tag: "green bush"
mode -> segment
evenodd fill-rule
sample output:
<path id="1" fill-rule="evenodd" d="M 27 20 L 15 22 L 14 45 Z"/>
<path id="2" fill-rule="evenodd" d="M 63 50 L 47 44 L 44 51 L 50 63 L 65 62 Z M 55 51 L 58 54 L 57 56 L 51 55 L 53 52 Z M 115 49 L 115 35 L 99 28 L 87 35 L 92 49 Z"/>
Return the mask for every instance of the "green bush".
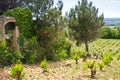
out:
<path id="1" fill-rule="evenodd" d="M 79 54 L 77 55 L 81 56 L 80 53 L 80 51 L 78 47 L 73 47 L 75 48 L 71 48 L 71 55 L 74 56 L 75 54 Z"/>
<path id="2" fill-rule="evenodd" d="M 44 60 L 42 62 L 41 60 L 40 67 L 43 68 L 43 72 L 48 72 L 49 71 L 48 68 L 48 63 L 45 57 L 44 56 Z"/>
<path id="3" fill-rule="evenodd" d="M 80 51 L 81 55 L 82 59 L 83 57 L 83 61 L 86 61 L 88 56 L 88 52 L 84 51 L 86 50 L 82 50 Z"/>
<path id="4" fill-rule="evenodd" d="M 77 65 L 78 63 L 78 61 L 80 58 L 76 53 L 73 57 L 76 62 Z"/>
<path id="5" fill-rule="evenodd" d="M 0 41 L 0 67 L 2 67 L 12 64 L 16 63 L 16 61 L 21 59 L 22 57 L 22 56 L 19 52 L 15 51 L 17 52 L 12 52 L 9 47 L 8 47 L 6 42 L 4 41 Z"/>
<path id="6" fill-rule="evenodd" d="M 23 71 L 23 65 L 21 64 L 15 64 L 11 69 L 11 70 L 10 74 L 12 78 L 16 78 L 16 80 L 22 80 L 23 76 L 24 78 L 25 73 Z"/>
<path id="7" fill-rule="evenodd" d="M 108 39 L 112 38 L 112 35 L 111 28 L 107 27 L 103 27 L 100 31 L 100 36 L 101 38 L 105 38 L 106 39 L 107 38 Z"/>
<path id="8" fill-rule="evenodd" d="M 110 65 L 110 64 L 113 59 L 111 54 L 107 54 L 109 55 L 103 56 L 103 60 L 102 60 L 105 65 Z"/>
<path id="9" fill-rule="evenodd" d="M 36 53 L 32 53 L 28 50 L 24 50 L 26 51 L 22 52 L 22 55 L 23 57 L 21 61 L 25 63 L 31 64 L 35 63 L 36 57 Z"/>
<path id="10" fill-rule="evenodd" d="M 103 69 L 105 66 L 104 62 L 99 62 L 98 65 L 101 71 L 102 69 L 103 71 Z"/>
<path id="11" fill-rule="evenodd" d="M 118 39 L 120 39 L 120 26 L 115 28 L 117 29 L 115 30 L 117 30 L 115 34 L 115 38 Z"/>
<path id="12" fill-rule="evenodd" d="M 37 52 L 36 54 L 38 47 L 38 46 L 37 42 L 36 37 L 33 37 L 27 40 L 23 37 L 25 36 L 20 36 L 19 40 L 20 48 L 21 53 L 23 57 L 21 61 L 25 63 L 32 64 L 30 63 L 35 63 L 36 59 L 37 55 L 36 57 Z"/>
<path id="13" fill-rule="evenodd" d="M 120 60 L 120 53 L 117 57 L 117 60 Z"/>
<path id="14" fill-rule="evenodd" d="M 66 50 L 59 50 L 54 54 L 55 58 L 54 61 L 56 59 L 57 60 L 61 60 L 59 61 L 64 60 L 67 58 Z"/>
<path id="15" fill-rule="evenodd" d="M 91 68 L 96 67 L 96 62 L 94 61 L 86 61 L 86 63 L 87 67 L 91 69 Z"/>
<path id="16" fill-rule="evenodd" d="M 69 49 L 70 46 L 68 42 L 67 41 L 63 41 L 59 43 L 54 45 L 55 46 L 52 46 L 53 55 L 54 57 L 53 56 L 54 60 L 64 60 L 69 57 L 70 57 L 70 47 Z"/>
<path id="17" fill-rule="evenodd" d="M 91 70 L 91 77 L 92 79 L 95 78 L 96 72 L 96 61 L 87 61 L 86 63 L 87 67 Z"/>
<path id="18" fill-rule="evenodd" d="M 31 64 L 35 63 L 36 57 L 36 53 L 35 53 L 31 55 L 27 62 L 30 64 Z"/>
<path id="19" fill-rule="evenodd" d="M 55 28 L 51 26 L 49 27 L 45 27 L 41 29 L 38 36 L 37 35 L 37 39 L 39 46 L 39 50 L 37 52 L 37 60 L 39 61 L 43 59 L 44 57 L 45 55 L 47 59 L 48 60 L 56 61 L 59 60 L 64 60 L 70 56 L 70 49 L 71 47 L 69 43 L 66 39 L 65 33 L 64 29 L 60 29 L 60 30 Z"/>
<path id="20" fill-rule="evenodd" d="M 116 26 L 118 27 L 111 27 L 113 28 L 109 27 L 105 27 L 101 28 L 100 33 L 100 38 L 107 39 L 120 39 L 120 27 Z"/>

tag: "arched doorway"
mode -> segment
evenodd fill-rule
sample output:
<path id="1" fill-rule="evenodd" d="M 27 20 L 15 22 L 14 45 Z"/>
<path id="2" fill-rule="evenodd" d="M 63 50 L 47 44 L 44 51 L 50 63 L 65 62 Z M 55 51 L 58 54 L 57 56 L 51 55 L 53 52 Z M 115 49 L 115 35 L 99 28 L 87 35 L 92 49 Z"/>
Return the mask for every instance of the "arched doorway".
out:
<path id="1" fill-rule="evenodd" d="M 11 49 L 12 50 L 14 51 L 19 50 L 19 46 L 17 40 L 18 42 L 19 33 L 18 28 L 15 24 L 16 21 L 15 21 L 14 17 L 4 17 L 4 15 L 0 21 L 0 31 L 1 29 L 0 36 L 0 40 L 1 40 L 5 41 L 5 39 L 8 45 Z"/>
<path id="2" fill-rule="evenodd" d="M 12 38 L 14 38 L 13 34 L 15 33 L 13 33 L 15 29 L 15 23 L 14 22 L 10 22 L 6 24 L 5 25 L 5 39 L 7 43 L 7 47 L 8 45 L 12 51 L 13 50 L 15 49 L 14 43 L 14 39 Z"/>

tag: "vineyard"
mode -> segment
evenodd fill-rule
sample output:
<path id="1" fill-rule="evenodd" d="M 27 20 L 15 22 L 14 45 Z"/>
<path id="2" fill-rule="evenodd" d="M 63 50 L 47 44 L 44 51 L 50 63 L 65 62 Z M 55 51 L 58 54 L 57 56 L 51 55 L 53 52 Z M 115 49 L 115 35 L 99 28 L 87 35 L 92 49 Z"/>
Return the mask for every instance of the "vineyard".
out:
<path id="1" fill-rule="evenodd" d="M 91 53 L 95 52 L 95 51 L 99 53 L 99 50 L 101 52 L 105 52 L 103 53 L 107 52 L 116 51 L 116 52 L 120 50 L 120 40 L 118 39 L 99 39 L 95 41 L 94 41 L 89 44 L 90 52 Z M 81 49 L 85 48 L 83 44 L 80 48 L 83 48 Z"/>
<path id="2" fill-rule="evenodd" d="M 42 69 L 39 64 L 37 65 L 23 65 L 23 71 L 25 74 L 23 80 L 56 80 L 90 80 L 91 74 L 91 70 L 94 70 L 96 72 L 95 77 L 95 79 L 100 80 L 119 80 L 120 78 L 120 63 L 120 53 L 120 40 L 115 40 L 109 39 L 111 40 L 105 39 L 107 40 L 101 39 L 99 39 L 95 41 L 90 43 L 89 45 L 90 47 L 91 58 L 88 58 L 87 61 L 83 62 L 82 60 L 82 56 L 78 61 L 78 64 L 76 64 L 74 60 L 67 60 L 55 62 L 48 62 L 48 71 L 46 72 L 44 72 L 44 68 Z M 11 79 L 10 74 L 10 67 L 7 67 L 0 71 L 4 71 L 5 72 L 3 76 L 3 74 L 1 75 L 0 73 L 0 79 Z M 75 47 L 74 45 L 73 49 L 79 50 L 84 50 L 84 45 L 79 46 L 81 47 Z M 95 61 L 95 68 L 93 65 L 93 68 L 91 67 L 94 61 Z M 101 64 L 101 62 L 104 62 L 104 64 Z M 2 76 L 4 77 L 1 77 Z"/>

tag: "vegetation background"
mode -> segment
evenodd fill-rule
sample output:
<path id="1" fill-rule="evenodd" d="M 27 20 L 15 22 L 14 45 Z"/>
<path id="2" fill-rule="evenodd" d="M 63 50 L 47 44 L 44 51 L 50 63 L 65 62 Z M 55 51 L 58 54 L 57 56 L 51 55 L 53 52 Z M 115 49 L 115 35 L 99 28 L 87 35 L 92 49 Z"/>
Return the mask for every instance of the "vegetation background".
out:
<path id="1" fill-rule="evenodd" d="M 119 46 L 120 40 L 119 42 L 120 36 L 120 27 L 118 26 L 111 26 L 113 27 L 103 26 L 105 25 L 104 20 L 104 14 L 98 15 L 98 8 L 94 7 L 91 1 L 90 3 L 86 0 L 78 1 L 78 4 L 74 6 L 76 7 L 71 8 L 69 12 L 68 13 L 67 11 L 65 16 L 62 15 L 63 1 L 59 0 L 56 6 L 54 7 L 53 8 L 54 2 L 53 0 L 13 0 L 9 1 L 3 0 L 4 1 L 0 1 L 0 15 L 3 16 L 12 16 L 16 19 L 16 23 L 14 24 L 19 27 L 20 35 L 18 42 L 20 47 L 20 51 L 12 51 L 9 46 L 8 46 L 6 41 L 0 41 L 0 66 L 1 68 L 5 68 L 7 66 L 11 66 L 11 72 L 13 73 L 10 73 L 9 68 L 6 71 L 12 75 L 10 76 L 14 76 L 17 80 L 21 79 L 26 79 L 26 77 L 24 78 L 24 73 L 23 75 L 24 67 L 27 70 L 24 66 L 29 67 L 28 64 L 31 65 L 40 64 L 38 70 L 42 68 L 44 72 L 48 72 L 42 74 L 46 75 L 45 74 L 49 75 L 53 74 L 54 76 L 58 72 L 58 76 L 64 73 L 65 68 L 66 69 L 73 69 L 69 71 L 66 72 L 72 76 L 78 75 L 78 71 L 79 71 L 81 75 L 82 71 L 88 72 L 87 71 L 91 74 L 87 78 L 92 77 L 90 78 L 95 78 L 96 74 L 98 79 L 102 77 L 98 76 L 98 74 L 100 74 L 98 70 L 102 70 L 106 69 L 110 66 L 116 67 L 110 63 L 113 61 L 119 62 L 120 44 Z M 51 61 L 57 63 L 57 62 L 54 61 L 69 61 L 69 59 L 70 59 L 70 63 L 66 63 L 57 67 L 56 68 L 57 65 L 58 64 L 52 65 Z M 64 71 L 62 69 L 57 70 L 60 66 L 64 67 Z M 61 78 L 68 80 L 64 77 L 68 76 L 67 73 L 66 75 Z M 72 59 L 76 60 L 76 64 L 72 61 L 71 60 Z M 116 71 L 114 77 L 112 73 L 112 78 L 115 78 L 116 74 Z M 55 65 L 56 65 L 55 71 L 54 69 L 53 69 Z M 59 74 L 59 72 L 61 70 L 64 72 L 60 72 L 61 74 Z M 82 76 L 83 80 L 86 76 Z M 89 68 L 89 71 L 85 69 Z M 29 69 L 27 73 L 30 73 Z M 75 70 L 76 74 L 73 74 Z M 104 74 L 106 73 L 102 72 L 100 72 Z M 108 78 L 107 76 L 104 78 Z M 41 69 L 40 72 L 42 72 Z M 119 78 L 119 76 L 116 77 Z M 1 76 L 0 79 L 2 79 Z M 46 76 L 45 79 L 47 79 Z M 10 34 L 5 34 L 8 35 Z"/>

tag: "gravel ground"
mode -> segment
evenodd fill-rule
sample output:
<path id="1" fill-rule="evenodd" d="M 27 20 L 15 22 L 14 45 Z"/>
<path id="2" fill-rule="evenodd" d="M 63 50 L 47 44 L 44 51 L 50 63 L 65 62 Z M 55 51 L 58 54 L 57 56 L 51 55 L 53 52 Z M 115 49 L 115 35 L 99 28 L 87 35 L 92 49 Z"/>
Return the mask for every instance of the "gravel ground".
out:
<path id="1" fill-rule="evenodd" d="M 43 71 L 42 67 L 41 69 L 39 65 L 25 65 L 24 63 L 23 67 L 24 65 L 24 71 L 25 75 L 23 79 L 24 80 L 93 80 L 93 79 L 90 79 L 90 70 L 86 68 L 84 62 L 83 64 L 82 60 L 79 60 L 79 64 L 77 65 L 74 60 L 65 60 L 67 61 L 57 62 L 49 62 L 49 72 L 43 72 Z M 120 80 L 120 71 L 119 73 L 120 69 L 120 65 L 117 64 L 120 62 L 120 61 L 116 61 L 118 62 L 113 62 L 111 63 L 116 64 L 109 67 L 107 67 L 103 70 L 106 70 L 102 72 L 98 70 L 97 73 L 96 77 L 98 78 L 94 79 L 94 80 Z M 10 77 L 10 73 L 11 67 L 7 67 L 3 69 L 0 69 L 0 80 L 15 80 L 17 79 L 13 79 Z"/>

